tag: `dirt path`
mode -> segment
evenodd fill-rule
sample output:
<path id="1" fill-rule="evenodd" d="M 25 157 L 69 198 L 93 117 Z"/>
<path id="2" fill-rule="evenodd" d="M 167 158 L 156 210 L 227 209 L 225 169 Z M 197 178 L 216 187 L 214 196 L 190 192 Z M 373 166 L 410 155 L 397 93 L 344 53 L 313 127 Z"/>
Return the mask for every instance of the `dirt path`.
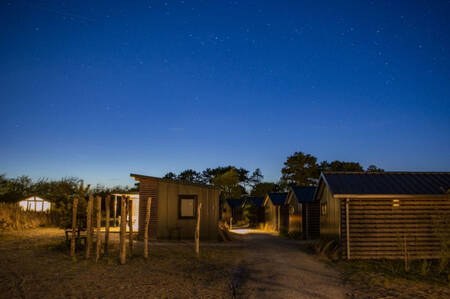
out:
<path id="1" fill-rule="evenodd" d="M 300 243 L 297 241 L 286 240 L 266 233 L 252 233 L 242 236 L 247 253 L 244 257 L 242 267 L 245 272 L 242 276 L 243 281 L 237 286 L 238 292 L 238 297 L 247 298 L 345 298 L 348 291 L 344 286 L 339 274 L 314 258 L 300 250 Z"/>

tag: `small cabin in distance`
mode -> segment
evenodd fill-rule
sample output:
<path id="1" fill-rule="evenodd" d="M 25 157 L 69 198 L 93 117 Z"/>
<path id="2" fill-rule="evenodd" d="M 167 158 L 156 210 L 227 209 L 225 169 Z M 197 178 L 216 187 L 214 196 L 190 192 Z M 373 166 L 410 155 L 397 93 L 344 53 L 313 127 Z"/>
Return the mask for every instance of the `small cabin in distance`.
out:
<path id="1" fill-rule="evenodd" d="M 23 200 L 18 203 L 21 208 L 26 211 L 41 212 L 48 212 L 50 211 L 52 207 L 52 203 L 40 197 L 36 196 L 32 196 Z"/>
<path id="2" fill-rule="evenodd" d="M 225 199 L 223 203 L 222 210 L 222 218 L 220 218 L 228 223 L 232 220 L 232 222 L 237 223 L 235 222 L 243 220 L 243 206 L 244 200 L 240 199 Z"/>
<path id="3" fill-rule="evenodd" d="M 143 238 L 144 234 L 144 225 L 147 201 L 151 196 L 151 212 L 149 228 L 149 239 L 193 239 L 195 231 L 197 211 L 197 204 L 202 202 L 201 214 L 200 239 L 207 240 L 216 241 L 218 237 L 219 205 L 219 197 L 220 191 L 216 188 L 210 185 L 189 183 L 149 176 L 136 174 L 131 174 L 132 177 L 139 182 L 139 238 Z"/>
<path id="4" fill-rule="evenodd" d="M 265 210 L 265 222 L 267 229 L 277 231 L 288 230 L 289 222 L 289 207 L 286 203 L 287 193 L 285 192 L 283 193 L 270 193 L 266 196 L 264 204 Z"/>
<path id="5" fill-rule="evenodd" d="M 440 251 L 441 241 L 434 231 L 437 225 L 435 221 L 450 216 L 450 194 L 446 193 L 450 186 L 450 172 L 382 172 L 378 173 L 356 172 L 326 172 L 321 174 L 317 191 L 314 199 L 320 201 L 320 231 L 321 237 L 337 239 L 342 249 L 342 257 L 348 259 L 401 259 L 407 255 L 408 259 L 417 259 L 440 258 Z"/>
<path id="6" fill-rule="evenodd" d="M 313 239 L 320 236 L 320 204 L 318 201 L 314 201 L 314 198 L 316 187 L 308 186 L 301 187 L 299 186 L 295 186 L 290 189 L 287 199 L 287 203 L 289 206 L 289 233 L 299 233 L 302 239 Z"/>
<path id="7" fill-rule="evenodd" d="M 265 219 L 265 211 L 264 202 L 265 198 L 263 197 L 246 197 L 243 205 L 244 213 L 246 213 L 246 217 L 248 218 L 249 224 L 252 227 L 261 226 L 259 225 L 264 225 Z"/>

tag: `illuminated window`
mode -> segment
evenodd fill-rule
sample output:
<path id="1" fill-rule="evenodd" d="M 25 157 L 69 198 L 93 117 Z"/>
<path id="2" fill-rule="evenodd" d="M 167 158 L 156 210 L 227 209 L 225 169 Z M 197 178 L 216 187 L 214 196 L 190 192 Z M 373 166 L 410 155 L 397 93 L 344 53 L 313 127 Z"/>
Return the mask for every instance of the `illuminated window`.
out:
<path id="1" fill-rule="evenodd" d="M 394 207 L 400 207 L 400 200 L 398 199 L 394 199 L 392 205 Z"/>
<path id="2" fill-rule="evenodd" d="M 327 214 L 327 203 L 325 202 L 326 203 L 322 203 L 321 206 L 321 215 L 324 216 Z"/>
<path id="3" fill-rule="evenodd" d="M 179 218 L 195 218 L 196 215 L 197 197 L 196 195 L 179 195 Z"/>

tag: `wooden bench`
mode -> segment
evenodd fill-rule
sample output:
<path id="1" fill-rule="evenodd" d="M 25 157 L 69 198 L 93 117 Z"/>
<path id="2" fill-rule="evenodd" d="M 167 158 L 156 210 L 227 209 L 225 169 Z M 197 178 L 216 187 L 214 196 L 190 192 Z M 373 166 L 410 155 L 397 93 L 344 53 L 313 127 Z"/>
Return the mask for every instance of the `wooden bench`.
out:
<path id="1" fill-rule="evenodd" d="M 75 230 L 75 239 L 76 245 L 77 245 L 81 246 L 82 240 L 84 247 L 86 244 L 87 237 L 86 233 L 86 229 L 81 229 L 79 228 Z M 65 236 L 67 245 L 70 246 L 70 243 L 73 236 L 72 235 L 72 229 L 70 228 L 66 228 L 65 231 Z"/>

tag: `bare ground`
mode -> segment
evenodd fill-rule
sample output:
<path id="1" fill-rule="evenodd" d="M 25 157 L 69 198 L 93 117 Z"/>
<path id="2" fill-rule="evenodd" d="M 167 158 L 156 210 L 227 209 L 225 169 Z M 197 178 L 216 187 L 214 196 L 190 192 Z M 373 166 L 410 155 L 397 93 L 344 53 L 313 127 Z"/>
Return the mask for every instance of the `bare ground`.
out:
<path id="1" fill-rule="evenodd" d="M 327 265 L 304 251 L 304 242 L 288 240 L 258 231 L 237 236 L 236 241 L 224 244 L 202 243 L 200 259 L 194 255 L 192 242 L 177 242 L 151 243 L 149 261 L 142 257 L 142 242 L 137 242 L 134 250 L 126 265 L 119 265 L 118 254 L 117 234 L 113 235 L 113 243 L 108 254 L 102 256 L 97 265 L 92 258 L 86 261 L 80 251 L 75 262 L 70 258 L 65 244 L 63 231 L 55 228 L 41 228 L 19 232 L 0 233 L 0 298 L 58 298 L 62 297 L 79 298 L 235 298 L 427 298 L 447 298 L 450 294 L 449 288 L 426 283 L 381 277 L 373 273 L 365 273 L 354 271 L 349 275 L 344 275 L 339 265 Z"/>
<path id="2" fill-rule="evenodd" d="M 237 290 L 239 297 L 248 298 L 345 298 L 348 294 L 348 290 L 346 289 L 339 273 L 319 261 L 312 256 L 301 251 L 302 247 L 302 242 L 283 239 L 273 235 L 261 232 L 243 235 L 244 247 L 247 252 L 243 261 L 241 261 L 241 267 L 245 273 L 244 278 Z"/>

